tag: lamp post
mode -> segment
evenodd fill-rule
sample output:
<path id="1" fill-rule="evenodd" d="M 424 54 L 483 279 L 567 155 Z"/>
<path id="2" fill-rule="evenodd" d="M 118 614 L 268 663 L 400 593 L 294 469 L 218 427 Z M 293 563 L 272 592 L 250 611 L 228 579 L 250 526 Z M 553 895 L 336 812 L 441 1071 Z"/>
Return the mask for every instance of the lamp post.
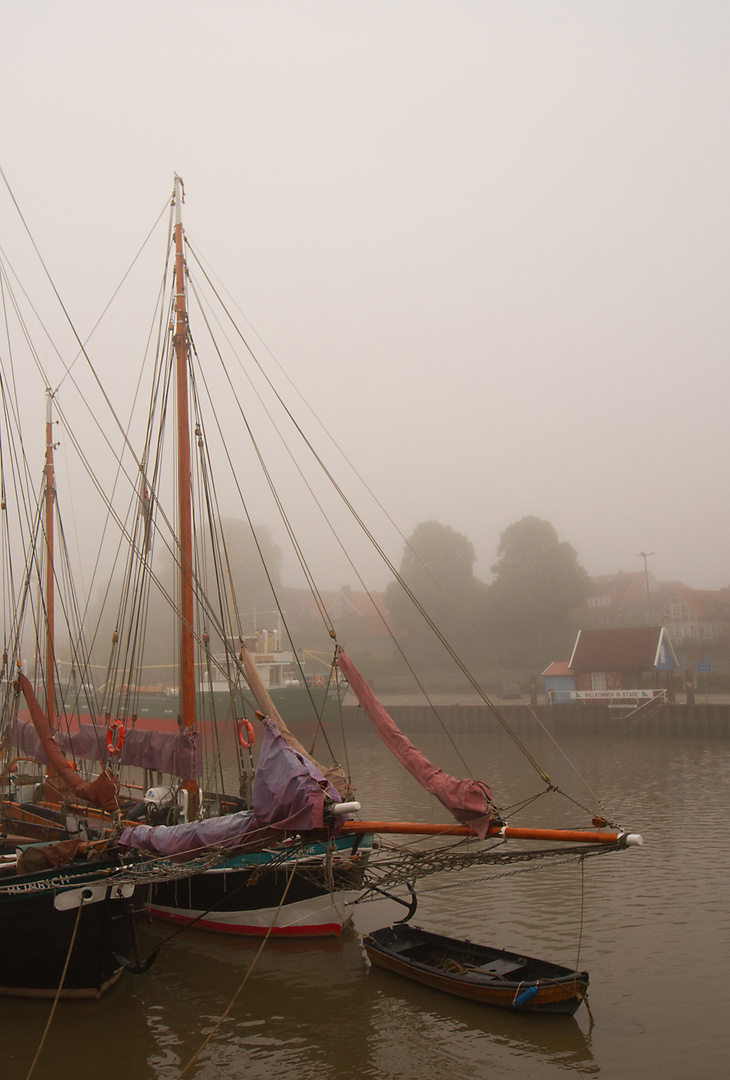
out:
<path id="1" fill-rule="evenodd" d="M 644 561 L 645 578 L 647 598 L 647 621 L 651 622 L 651 605 L 649 581 L 647 559 L 656 553 L 653 552 L 647 553 L 643 551 L 637 554 L 637 557 L 642 557 Z"/>

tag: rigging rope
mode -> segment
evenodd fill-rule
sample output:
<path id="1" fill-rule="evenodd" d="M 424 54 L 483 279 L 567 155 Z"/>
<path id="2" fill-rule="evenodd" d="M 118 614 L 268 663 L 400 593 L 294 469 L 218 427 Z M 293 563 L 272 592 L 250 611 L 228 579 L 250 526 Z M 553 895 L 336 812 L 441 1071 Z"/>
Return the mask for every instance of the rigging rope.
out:
<path id="1" fill-rule="evenodd" d="M 475 865 L 492 864 L 497 868 L 518 863 L 534 863 L 481 877 L 445 883 L 419 890 L 422 894 L 460 887 L 466 887 L 494 880 L 555 867 L 618 851 L 619 845 L 597 845 L 587 849 L 583 846 L 570 848 L 496 853 L 489 851 L 482 853 L 473 853 L 472 859 L 429 859 L 421 863 L 417 858 L 412 863 L 405 859 L 390 870 L 385 866 L 382 875 L 378 873 L 377 865 L 369 866 L 365 872 L 366 890 L 353 904 L 370 902 L 378 899 L 376 892 L 411 884 L 419 878 L 442 872 L 463 870 Z"/>
<path id="2" fill-rule="evenodd" d="M 196 259 L 202 272 L 231 324 L 263 376 L 280 405 L 328 481 L 356 522 L 430 628 L 469 683 L 542 779 L 549 783 L 549 776 L 539 765 L 528 749 L 502 716 L 488 696 L 415 595 L 344 492 L 263 370 L 259 361 L 235 322 L 200 261 Z M 402 651 L 393 637 L 393 639 L 403 657 Z M 187 241 L 192 254 L 196 253 Z M 432 703 L 432 710 L 439 716 Z M 244 415 L 244 423 L 249 427 Z"/>

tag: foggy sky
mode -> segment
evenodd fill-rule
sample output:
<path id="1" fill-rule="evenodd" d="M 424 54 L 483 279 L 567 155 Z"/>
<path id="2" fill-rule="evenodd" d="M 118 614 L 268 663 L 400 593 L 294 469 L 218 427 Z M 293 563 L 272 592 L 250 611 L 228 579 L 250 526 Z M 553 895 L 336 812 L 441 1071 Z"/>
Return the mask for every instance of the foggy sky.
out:
<path id="1" fill-rule="evenodd" d="M 125 4 L 5 0 L 2 8 L 0 162 L 74 322 L 88 333 L 170 194 L 175 170 L 186 180 L 185 228 L 404 534 L 432 517 L 464 533 L 477 548 L 477 575 L 489 582 L 501 531 L 527 514 L 549 519 L 591 575 L 644 569 L 637 552 L 648 551 L 653 575 L 706 589 L 730 585 L 728 471 L 728 335 L 730 7 L 724 2 L 414 2 L 129 2 Z M 22 250 L 16 214 L 3 185 L 0 195 L 0 245 Z M 112 387 L 124 366 L 124 333 L 97 361 Z"/>

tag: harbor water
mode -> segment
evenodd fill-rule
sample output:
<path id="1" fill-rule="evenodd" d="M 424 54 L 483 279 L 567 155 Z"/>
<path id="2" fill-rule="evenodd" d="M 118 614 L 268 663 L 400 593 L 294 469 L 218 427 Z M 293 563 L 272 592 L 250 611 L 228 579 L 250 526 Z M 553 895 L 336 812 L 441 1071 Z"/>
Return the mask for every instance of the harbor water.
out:
<path id="1" fill-rule="evenodd" d="M 481 868 L 422 879 L 415 924 L 589 970 L 589 1002 L 572 1017 L 548 1017 L 487 1008 L 433 991 L 368 965 L 360 935 L 403 914 L 386 900 L 355 907 L 353 925 L 337 939 L 261 943 L 186 930 L 164 945 L 150 971 L 138 977 L 127 972 L 99 1003 L 59 1003 L 32 1074 L 34 1080 L 81 1080 L 101 1074 L 106 1080 L 171 1080 L 182 1075 L 203 1080 L 246 1077 L 285 1080 L 402 1080 L 485 1077 L 515 1080 L 580 1075 L 617 1080 L 725 1080 L 728 1074 L 727 969 L 730 958 L 729 861 L 726 808 L 730 779 L 730 740 L 715 738 L 652 738 L 573 734 L 558 747 L 544 735 L 531 750 L 552 781 L 592 809 L 597 795 L 613 818 L 645 838 L 642 848 L 519 874 Z M 365 817 L 445 821 L 444 813 L 377 744 L 363 719 L 348 739 L 348 761 Z M 501 806 L 510 806 L 547 786 L 507 734 L 485 736 L 470 732 L 453 740 L 472 773 L 490 783 Z M 25 1080 L 46 1030 L 52 1003 L 6 999 L 0 1001 L 0 1078 Z M 587 822 L 578 805 L 548 792 L 511 822 L 570 827 Z M 437 763 L 461 776 L 466 772 L 451 742 L 431 731 L 416 740 Z M 170 935 L 167 926 L 142 924 L 139 931 L 144 948 Z"/>

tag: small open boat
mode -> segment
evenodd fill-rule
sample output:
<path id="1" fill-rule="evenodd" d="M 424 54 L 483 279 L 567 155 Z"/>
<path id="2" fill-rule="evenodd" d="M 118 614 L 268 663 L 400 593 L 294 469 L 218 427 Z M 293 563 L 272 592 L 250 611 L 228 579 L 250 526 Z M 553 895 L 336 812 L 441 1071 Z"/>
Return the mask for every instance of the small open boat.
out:
<path id="1" fill-rule="evenodd" d="M 563 966 L 463 940 L 452 938 L 401 923 L 372 932 L 364 938 L 363 945 L 372 963 L 431 987 L 484 1004 L 533 1012 L 573 1015 L 586 995 L 589 979 L 588 973 L 575 971 Z"/>

